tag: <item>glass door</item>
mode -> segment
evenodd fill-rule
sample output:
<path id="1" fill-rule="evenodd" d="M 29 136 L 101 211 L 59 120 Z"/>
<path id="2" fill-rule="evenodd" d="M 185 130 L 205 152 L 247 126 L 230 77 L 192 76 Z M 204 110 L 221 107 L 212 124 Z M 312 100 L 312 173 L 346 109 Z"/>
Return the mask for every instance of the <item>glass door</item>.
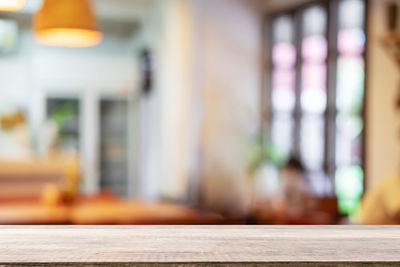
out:
<path id="1" fill-rule="evenodd" d="M 129 178 L 128 159 L 128 150 L 129 144 L 128 140 L 129 132 L 128 100 L 120 99 L 101 99 L 100 102 L 100 156 L 99 162 L 100 164 L 100 182 L 101 190 L 107 190 L 120 197 L 127 197 L 128 195 Z"/>
<path id="2" fill-rule="evenodd" d="M 63 154 L 71 154 L 78 155 L 80 147 L 80 118 L 81 120 L 80 103 L 79 98 L 71 97 L 49 97 L 46 101 L 46 109 L 47 119 L 54 123 L 57 128 L 58 136 L 57 134 L 57 139 L 53 145 L 53 149 L 58 153 Z"/>

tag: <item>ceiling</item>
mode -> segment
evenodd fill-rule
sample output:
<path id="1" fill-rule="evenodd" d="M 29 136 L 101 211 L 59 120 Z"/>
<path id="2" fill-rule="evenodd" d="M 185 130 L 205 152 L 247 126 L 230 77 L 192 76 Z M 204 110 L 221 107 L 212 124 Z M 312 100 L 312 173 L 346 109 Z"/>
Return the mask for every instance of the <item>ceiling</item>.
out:
<path id="1" fill-rule="evenodd" d="M 155 3 L 161 1 L 171 1 L 169 0 L 91 0 L 95 13 L 103 20 L 109 20 L 119 22 L 136 22 L 144 17 Z M 266 13 L 274 12 L 298 5 L 308 2 L 315 1 L 313 0 L 241 0 L 244 1 L 253 2 L 259 11 Z M 42 4 L 43 0 L 27 0 L 26 6 L 19 12 L 31 14 L 35 12 Z"/>
<path id="2" fill-rule="evenodd" d="M 282 10 L 283 10 L 303 4 L 309 2 L 314 1 L 316 0 L 253 0 L 253 1 L 259 9 L 266 13 L 276 12 Z"/>
<path id="3" fill-rule="evenodd" d="M 158 0 L 91 0 L 95 13 L 103 20 L 108 20 L 124 22 L 136 22 L 145 16 L 154 3 Z M 41 5 L 44 0 L 27 0 L 24 8 L 18 12 L 24 13 L 31 14 L 35 12 Z"/>

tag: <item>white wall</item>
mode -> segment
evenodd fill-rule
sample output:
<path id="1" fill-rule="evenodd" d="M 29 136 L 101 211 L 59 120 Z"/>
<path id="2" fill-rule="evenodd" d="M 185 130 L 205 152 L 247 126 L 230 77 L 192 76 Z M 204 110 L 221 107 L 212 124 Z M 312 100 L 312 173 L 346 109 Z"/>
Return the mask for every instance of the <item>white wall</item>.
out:
<path id="1" fill-rule="evenodd" d="M 154 83 L 153 90 L 149 98 L 144 98 L 142 102 L 144 115 L 142 125 L 142 175 L 140 189 L 142 198 L 151 200 L 163 197 L 181 200 L 187 200 L 189 183 L 194 163 L 198 160 L 194 155 L 198 148 L 199 128 L 198 111 L 202 102 L 200 98 L 193 99 L 193 95 L 199 93 L 199 85 L 197 77 L 199 67 L 196 57 L 200 56 L 196 41 L 199 29 L 196 23 L 200 23 L 196 14 L 199 10 L 200 1 L 184 0 L 164 1 L 157 1 L 143 22 L 139 33 L 133 40 L 136 55 L 139 56 L 144 48 L 150 49 L 154 59 Z"/>
<path id="2" fill-rule="evenodd" d="M 245 157 L 246 146 L 258 131 L 259 111 L 261 53 L 261 18 L 258 11 L 246 1 L 228 0 L 213 1 L 209 0 L 204 2 L 203 68 L 203 76 L 204 111 L 201 154 L 202 158 L 202 197 L 205 204 L 221 209 L 228 210 L 237 214 L 245 211 L 249 203 L 247 172 L 248 163 Z"/>
<path id="3" fill-rule="evenodd" d="M 142 179 L 147 197 L 160 195 L 176 199 L 195 200 L 199 197 L 199 185 L 204 203 L 217 207 L 226 208 L 227 203 L 242 211 L 246 204 L 244 186 L 246 174 L 245 146 L 257 129 L 259 110 L 258 106 L 260 85 L 259 69 L 260 65 L 261 23 L 258 11 L 246 1 L 234 0 L 175 0 L 173 1 L 160 1 L 157 12 L 152 12 L 151 19 L 143 24 L 142 32 L 133 42 L 140 47 L 148 46 L 153 50 L 156 60 L 156 78 L 152 101 L 158 104 L 151 107 L 153 131 L 149 132 L 151 141 L 145 149 L 150 150 L 144 172 L 148 172 Z M 153 132 L 161 133 L 156 136 Z"/>
<path id="4" fill-rule="evenodd" d="M 156 200 L 160 197 L 163 188 L 162 181 L 168 180 L 163 161 L 164 154 L 162 149 L 164 130 L 162 127 L 162 116 L 165 109 L 162 103 L 162 93 L 164 90 L 165 84 L 162 79 L 163 71 L 163 64 L 162 59 L 165 52 L 165 40 L 166 36 L 165 23 L 166 12 L 169 1 L 156 0 L 151 6 L 147 14 L 145 15 L 138 32 L 131 40 L 134 56 L 138 62 L 144 49 L 151 51 L 153 62 L 153 87 L 150 94 L 145 97 L 141 97 L 140 109 L 141 115 L 141 121 L 140 126 L 141 130 L 140 141 L 140 180 L 138 181 L 137 188 L 138 195 L 144 200 L 151 201 Z M 134 70 L 140 75 L 140 67 Z"/>

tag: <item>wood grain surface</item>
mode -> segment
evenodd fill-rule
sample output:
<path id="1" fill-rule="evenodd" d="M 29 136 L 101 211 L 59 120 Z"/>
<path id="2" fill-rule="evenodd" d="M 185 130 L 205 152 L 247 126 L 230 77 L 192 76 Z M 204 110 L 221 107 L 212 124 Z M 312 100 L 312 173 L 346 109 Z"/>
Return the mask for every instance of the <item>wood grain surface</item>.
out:
<path id="1" fill-rule="evenodd" d="M 242 266 L 246 264 L 250 266 L 307 266 L 311 265 L 322 266 L 400 266 L 400 227 L 394 226 L 0 226 L 0 266 L 18 265 L 33 266 L 53 266 L 56 262 L 61 266 L 201 266 L 207 265 L 228 266 Z"/>

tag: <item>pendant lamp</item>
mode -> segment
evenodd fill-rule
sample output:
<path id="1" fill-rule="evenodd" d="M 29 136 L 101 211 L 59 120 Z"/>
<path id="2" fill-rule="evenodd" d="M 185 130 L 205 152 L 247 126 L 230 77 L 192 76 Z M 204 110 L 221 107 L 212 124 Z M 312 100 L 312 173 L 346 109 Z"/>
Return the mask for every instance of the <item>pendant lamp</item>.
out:
<path id="1" fill-rule="evenodd" d="M 92 11 L 89 0 L 45 0 L 40 10 L 34 15 L 33 23 L 35 38 L 38 43 L 51 46 L 74 47 L 87 47 L 94 46 L 100 43 L 102 39 L 102 34 L 98 29 L 98 23 Z"/>
<path id="2" fill-rule="evenodd" d="M 26 0 L 0 0 L 0 11 L 13 11 L 21 9 L 24 7 Z"/>

